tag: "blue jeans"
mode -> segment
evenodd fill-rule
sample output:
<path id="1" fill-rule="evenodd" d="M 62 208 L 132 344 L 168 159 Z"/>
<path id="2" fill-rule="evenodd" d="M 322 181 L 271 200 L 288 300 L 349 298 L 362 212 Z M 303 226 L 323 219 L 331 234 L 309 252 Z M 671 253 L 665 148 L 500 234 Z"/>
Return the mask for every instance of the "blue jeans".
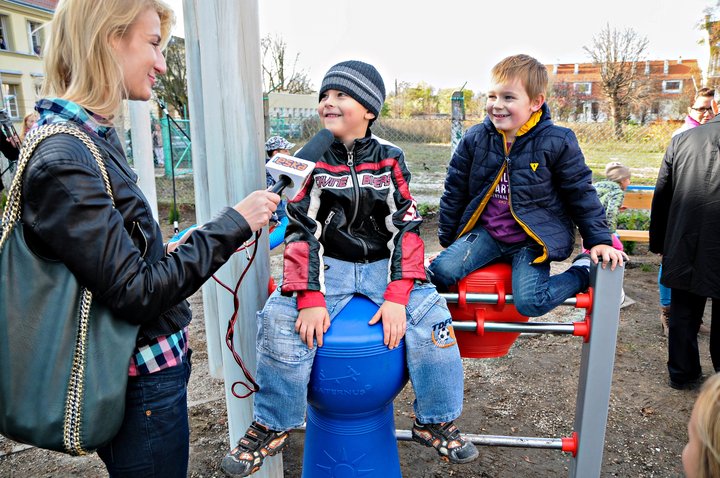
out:
<path id="1" fill-rule="evenodd" d="M 661 284 L 660 280 L 662 273 L 662 263 L 659 268 L 658 279 L 658 285 L 660 304 L 663 307 L 669 307 L 671 304 L 671 300 L 672 294 L 671 289 Z"/>
<path id="2" fill-rule="evenodd" d="M 187 476 L 189 452 L 189 429 L 186 392 L 191 370 L 190 356 L 191 350 L 182 364 L 151 374 L 129 378 L 126 396 L 125 415 L 120 431 L 108 445 L 98 449 L 98 454 L 104 463 L 111 477 L 144 478 L 150 477 L 165 478 L 183 478 Z"/>
<path id="3" fill-rule="evenodd" d="M 512 292 L 516 309 L 522 314 L 531 317 L 544 315 L 567 299 L 586 289 L 589 285 L 589 271 L 582 267 L 572 267 L 560 274 L 551 277 L 549 262 L 535 264 L 531 263 L 542 254 L 541 246 L 531 240 L 515 244 L 507 244 L 496 240 L 480 225 L 459 238 L 445 250 L 441 252 L 429 266 L 430 279 L 440 290 L 445 290 L 472 272 L 493 262 L 507 262 L 512 264 Z"/>
<path id="4" fill-rule="evenodd" d="M 257 380 L 261 389 L 255 394 L 254 420 L 274 430 L 287 430 L 298 427 L 304 422 L 307 404 L 307 391 L 316 348 L 310 349 L 302 342 L 294 327 L 298 314 L 295 298 L 282 296 L 277 289 L 269 298 L 262 311 L 258 312 L 257 361 Z M 417 419 L 422 423 L 436 423 L 454 420 L 462 412 L 463 390 L 463 371 L 457 343 L 448 343 L 437 346 L 432 337 L 433 326 L 451 319 L 446 303 L 432 284 L 427 283 L 414 286 L 407 307 L 407 331 L 405 336 L 406 354 L 409 374 L 416 396 L 414 407 Z M 355 294 L 363 294 L 378 305 L 384 302 L 383 296 L 388 282 L 388 259 L 369 263 L 352 263 L 325 257 L 326 304 L 332 321 Z"/>

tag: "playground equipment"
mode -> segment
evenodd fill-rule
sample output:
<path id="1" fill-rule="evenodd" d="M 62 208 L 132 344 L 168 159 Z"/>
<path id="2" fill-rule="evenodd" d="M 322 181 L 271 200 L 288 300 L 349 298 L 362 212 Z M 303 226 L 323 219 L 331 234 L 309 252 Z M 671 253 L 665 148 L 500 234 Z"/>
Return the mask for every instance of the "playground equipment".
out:
<path id="1" fill-rule="evenodd" d="M 520 333 L 572 334 L 583 338 L 573 434 L 568 437 L 524 437 L 465 434 L 465 438 L 478 445 L 557 449 L 571 454 L 570 478 L 600 477 L 618 325 L 623 268 L 613 270 L 592 266 L 590 291 L 567 300 L 563 305 L 587 309 L 584 320 L 572 323 L 529 322 L 515 311 L 514 321 L 497 321 L 500 304 L 507 306 L 513 303 L 509 285 L 509 265 L 499 265 L 477 271 L 460 283 L 456 292 L 442 294 L 450 304 L 455 329 L 462 354 L 467 357 L 503 356 Z M 390 351 L 382 343 L 382 331 L 366 325 L 378 307 L 363 298 L 355 297 L 335 319 L 325 338 L 325 345 L 317 351 L 309 388 L 309 403 L 302 478 L 329 477 L 401 477 L 396 444 L 389 441 L 394 428 L 392 402 L 407 380 L 402 346 Z M 410 430 L 394 430 L 396 440 L 411 440 Z"/>
<path id="2" fill-rule="evenodd" d="M 402 477 L 395 435 L 393 401 L 409 379 L 406 366 L 404 340 L 392 350 L 383 344 L 382 324 L 368 325 L 368 320 L 378 310 L 378 306 L 365 297 L 355 296 L 333 321 L 333 325 L 324 336 L 324 346 L 317 349 L 310 380 L 305 444 L 303 460 L 303 478 L 328 477 L 381 476 L 385 478 Z"/>

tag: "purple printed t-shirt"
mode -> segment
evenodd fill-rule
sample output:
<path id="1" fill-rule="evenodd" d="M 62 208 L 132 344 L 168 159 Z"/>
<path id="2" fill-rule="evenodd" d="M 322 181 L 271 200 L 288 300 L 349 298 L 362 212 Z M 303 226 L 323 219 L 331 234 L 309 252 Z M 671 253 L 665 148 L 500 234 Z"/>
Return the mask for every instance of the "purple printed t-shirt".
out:
<path id="1" fill-rule="evenodd" d="M 479 219 L 480 225 L 496 240 L 506 243 L 513 244 L 524 241 L 529 238 L 526 233 L 515 219 L 510 210 L 509 200 L 510 190 L 507 168 L 505 168 L 493 194 L 489 200 Z"/>

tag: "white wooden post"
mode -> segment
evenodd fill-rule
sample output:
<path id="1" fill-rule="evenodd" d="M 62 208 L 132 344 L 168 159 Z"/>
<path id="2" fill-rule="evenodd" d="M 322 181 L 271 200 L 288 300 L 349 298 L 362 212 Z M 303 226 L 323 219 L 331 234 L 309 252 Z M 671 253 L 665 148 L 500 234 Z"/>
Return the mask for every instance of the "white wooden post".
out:
<path id="1" fill-rule="evenodd" d="M 154 219 L 159 220 L 157 201 L 151 133 L 150 106 L 148 102 L 144 101 L 128 101 L 128 107 L 130 116 L 131 128 L 132 152 L 134 169 L 138 177 L 138 185 L 148 200 Z"/>
<path id="2" fill-rule="evenodd" d="M 197 223 L 203 223 L 222 207 L 234 204 L 252 191 L 264 188 L 263 122 L 258 5 L 256 0 L 217 0 L 212 2 L 197 0 L 183 0 L 185 24 L 188 86 L 192 139 L 192 146 Z M 225 381 L 230 443 L 234 446 L 252 420 L 252 399 L 235 399 L 230 390 L 233 383 L 242 378 L 242 373 L 224 342 L 228 321 L 233 311 L 232 295 L 213 281 L 208 281 L 202 289 L 210 366 L 213 375 L 222 371 Z M 258 247 L 258 254 L 239 292 L 240 307 L 238 323 L 235 329 L 235 347 L 250 371 L 255 372 L 256 311 L 261 309 L 267 296 L 267 286 L 269 278 L 269 247 L 265 230 Z M 247 262 L 245 254 L 238 254 L 217 273 L 220 280 L 233 287 Z M 267 459 L 257 478 L 283 477 L 281 457 Z"/>

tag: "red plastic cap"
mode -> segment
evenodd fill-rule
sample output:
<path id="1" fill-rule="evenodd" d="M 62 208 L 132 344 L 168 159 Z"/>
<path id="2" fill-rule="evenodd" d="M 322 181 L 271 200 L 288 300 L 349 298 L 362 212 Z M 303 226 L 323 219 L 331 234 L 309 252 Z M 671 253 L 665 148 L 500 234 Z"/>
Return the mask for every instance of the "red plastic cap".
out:
<path id="1" fill-rule="evenodd" d="M 562 440 L 562 451 L 571 453 L 573 457 L 576 457 L 578 449 L 578 436 L 577 432 L 573 432 L 571 437 L 564 437 L 560 440 Z"/>

